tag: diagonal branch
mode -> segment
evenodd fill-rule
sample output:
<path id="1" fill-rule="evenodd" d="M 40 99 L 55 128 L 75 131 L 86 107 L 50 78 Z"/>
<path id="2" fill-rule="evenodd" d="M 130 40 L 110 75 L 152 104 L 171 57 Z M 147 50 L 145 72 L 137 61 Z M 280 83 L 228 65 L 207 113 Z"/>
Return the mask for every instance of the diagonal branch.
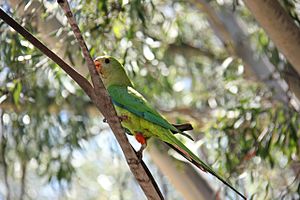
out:
<path id="1" fill-rule="evenodd" d="M 278 50 L 282 52 L 290 63 L 292 64 L 294 69 L 300 74 L 300 61 L 299 57 L 300 47 L 300 30 L 298 26 L 294 22 L 292 18 L 284 9 L 280 4 L 279 0 L 244 0 L 245 4 L 251 12 L 257 21 L 261 26 L 267 33 L 270 38 L 274 43 L 277 46 Z"/>
<path id="2" fill-rule="evenodd" d="M 140 163 L 136 153 L 129 143 L 118 117 L 106 90 L 96 70 L 94 63 L 77 24 L 74 18 L 67 0 L 58 0 L 59 5 L 62 7 L 68 19 L 68 21 L 71 26 L 76 38 L 78 41 L 88 65 L 89 72 L 90 72 L 95 91 L 96 96 L 101 98 L 96 98 L 92 99 L 95 104 L 107 120 L 107 121 L 114 133 L 124 153 L 131 170 L 148 198 L 149 199 L 161 199 L 162 196 L 159 190 L 156 186 L 156 182 L 148 176 L 149 172 L 145 167 L 145 166 Z"/>
<path id="3" fill-rule="evenodd" d="M 156 183 L 153 178 L 152 181 L 148 175 L 149 171 L 145 170 L 145 166 L 142 165 L 139 160 L 136 153 L 129 143 L 124 131 L 121 125 L 118 117 L 111 100 L 97 72 L 94 64 L 86 44 L 82 36 L 81 32 L 71 11 L 67 0 L 58 0 L 59 5 L 63 8 L 64 11 L 69 23 L 71 26 L 75 36 L 78 41 L 83 53 L 88 66 L 94 88 L 95 93 L 97 98 L 92 99 L 98 108 L 103 114 L 114 133 L 121 147 L 125 154 L 126 159 L 129 165 L 131 170 L 135 176 L 143 190 L 148 199 L 161 199 L 162 196 L 158 188 L 159 187 L 155 187 Z M 101 99 L 98 97 L 102 97 Z"/>
<path id="4" fill-rule="evenodd" d="M 119 120 L 106 90 L 103 85 L 100 79 L 99 80 L 93 80 L 98 84 L 97 89 L 94 89 L 88 81 L 75 70 L 66 63 L 58 56 L 50 50 L 36 38 L 25 29 L 8 15 L 0 8 L 0 18 L 2 19 L 25 38 L 57 64 L 80 86 L 91 99 L 104 116 L 108 121 L 125 155 L 128 164 L 131 170 L 135 176 L 145 193 L 148 199 L 164 199 L 156 183 L 149 170 L 143 161 L 140 162 L 134 150 L 128 141 L 123 129 L 120 124 Z M 91 76 L 95 78 L 96 72 L 93 68 L 92 71 Z M 98 88 L 97 95 L 95 93 Z"/>

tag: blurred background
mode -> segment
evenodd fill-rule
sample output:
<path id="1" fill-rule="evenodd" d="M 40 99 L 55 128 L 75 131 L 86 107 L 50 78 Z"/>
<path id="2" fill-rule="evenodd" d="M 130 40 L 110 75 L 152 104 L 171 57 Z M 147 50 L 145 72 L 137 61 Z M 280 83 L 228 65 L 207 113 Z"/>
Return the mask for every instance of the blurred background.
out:
<path id="1" fill-rule="evenodd" d="M 172 123 L 191 122 L 195 129 L 189 133 L 195 138 L 195 143 L 182 138 L 184 143 L 250 199 L 300 199 L 300 172 L 299 153 L 300 142 L 299 121 L 299 75 L 275 46 L 241 0 L 191 0 L 187 1 L 155 0 L 73 0 L 70 4 L 93 57 L 105 54 L 112 55 L 121 61 L 137 89 Z M 147 199 L 128 168 L 121 150 L 108 125 L 102 122 L 103 118 L 84 93 L 61 69 L 1 20 L 0 29 L 0 199 L 91 199 L 108 200 Z M 145 153 L 144 159 L 154 176 L 166 199 L 239 199 L 234 193 L 213 177 L 194 168 L 156 139 L 152 139 Z M 89 79 L 83 56 L 60 7 L 54 0 L 0 0 L 1 8 L 82 74 Z M 299 27 L 300 2 L 294 0 L 279 0 L 281 6 Z M 140 147 L 132 137 L 128 136 L 135 149 Z"/>

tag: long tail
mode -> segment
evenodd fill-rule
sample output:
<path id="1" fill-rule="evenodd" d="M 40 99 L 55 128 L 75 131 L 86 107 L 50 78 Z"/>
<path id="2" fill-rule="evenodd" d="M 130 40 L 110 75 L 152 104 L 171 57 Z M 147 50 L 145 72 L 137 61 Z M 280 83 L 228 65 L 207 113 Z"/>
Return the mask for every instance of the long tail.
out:
<path id="1" fill-rule="evenodd" d="M 183 149 L 176 145 L 168 144 L 170 143 L 165 142 L 167 145 L 184 157 L 192 163 L 198 168 L 205 172 L 207 172 L 219 179 L 219 180 L 234 191 L 241 197 L 244 199 L 248 199 L 236 189 L 232 186 L 220 176 L 216 173 L 207 165 L 203 162 L 196 156 L 190 151 L 186 148 L 187 149 Z M 194 159 L 197 158 L 199 159 Z"/>

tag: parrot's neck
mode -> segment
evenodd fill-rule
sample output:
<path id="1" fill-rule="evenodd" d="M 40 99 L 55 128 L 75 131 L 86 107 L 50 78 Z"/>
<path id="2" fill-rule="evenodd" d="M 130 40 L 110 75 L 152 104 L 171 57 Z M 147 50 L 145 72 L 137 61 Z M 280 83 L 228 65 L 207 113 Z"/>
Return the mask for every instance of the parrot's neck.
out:
<path id="1" fill-rule="evenodd" d="M 120 70 L 115 72 L 115 73 L 108 74 L 107 77 L 106 77 L 102 79 L 105 86 L 108 88 L 113 85 L 118 86 L 130 86 L 132 87 L 133 85 L 129 78 L 128 77 L 124 69 L 122 67 Z"/>

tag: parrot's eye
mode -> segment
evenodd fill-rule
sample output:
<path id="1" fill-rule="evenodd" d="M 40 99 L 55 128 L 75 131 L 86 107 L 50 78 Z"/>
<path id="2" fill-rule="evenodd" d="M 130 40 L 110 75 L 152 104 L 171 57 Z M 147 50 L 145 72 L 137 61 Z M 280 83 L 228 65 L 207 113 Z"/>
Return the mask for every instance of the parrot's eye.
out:
<path id="1" fill-rule="evenodd" d="M 106 64 L 110 63 L 110 61 L 107 57 L 104 61 Z"/>

